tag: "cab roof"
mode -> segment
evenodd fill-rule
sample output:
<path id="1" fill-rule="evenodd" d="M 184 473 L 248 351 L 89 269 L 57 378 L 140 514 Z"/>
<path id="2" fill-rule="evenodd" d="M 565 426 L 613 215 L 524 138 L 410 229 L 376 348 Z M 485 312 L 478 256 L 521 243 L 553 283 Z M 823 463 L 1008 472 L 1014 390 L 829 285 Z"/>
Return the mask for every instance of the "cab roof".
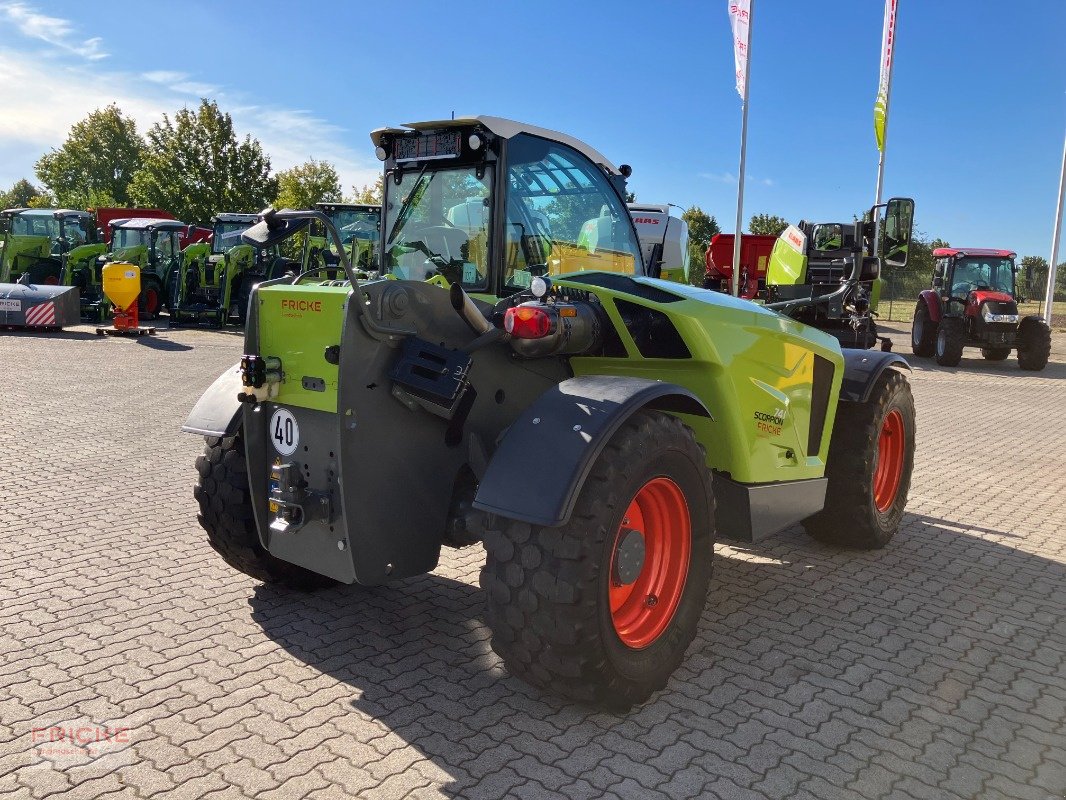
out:
<path id="1" fill-rule="evenodd" d="M 24 208 L 20 207 L 3 210 L 2 214 L 9 217 L 18 216 L 63 218 L 72 216 L 79 217 L 92 217 L 89 213 L 84 211 L 71 209 L 39 208 Z"/>
<path id="2" fill-rule="evenodd" d="M 213 223 L 242 223 L 254 224 L 259 221 L 259 215 L 252 213 L 223 212 L 214 215 L 212 218 Z"/>
<path id="3" fill-rule="evenodd" d="M 389 134 L 406 134 L 412 130 L 421 131 L 455 127 L 467 127 L 473 125 L 480 125 L 492 133 L 507 139 L 522 133 L 560 142 L 570 146 L 577 150 L 612 174 L 621 174 L 617 166 L 599 152 L 587 144 L 564 133 L 504 118 L 489 116 L 474 116 L 446 120 L 406 123 L 397 128 L 384 127 L 373 130 L 370 136 L 375 147 L 380 146 L 384 135 Z"/>
<path id="4" fill-rule="evenodd" d="M 314 205 L 317 210 L 328 211 L 341 211 L 345 210 L 358 211 L 381 211 L 381 204 L 361 203 L 347 203 L 319 202 Z"/>
<path id="5" fill-rule="evenodd" d="M 992 257 L 1015 258 L 1017 253 L 1008 250 L 979 248 L 962 248 L 946 247 L 934 249 L 933 256 L 937 258 L 941 257 L 968 256 L 980 257 L 981 256 Z"/>
<path id="6" fill-rule="evenodd" d="M 150 218 L 131 218 L 113 220 L 110 224 L 111 228 L 115 229 L 136 230 L 149 230 L 153 229 L 166 231 L 175 230 L 184 231 L 186 227 L 185 223 L 177 220 Z"/>

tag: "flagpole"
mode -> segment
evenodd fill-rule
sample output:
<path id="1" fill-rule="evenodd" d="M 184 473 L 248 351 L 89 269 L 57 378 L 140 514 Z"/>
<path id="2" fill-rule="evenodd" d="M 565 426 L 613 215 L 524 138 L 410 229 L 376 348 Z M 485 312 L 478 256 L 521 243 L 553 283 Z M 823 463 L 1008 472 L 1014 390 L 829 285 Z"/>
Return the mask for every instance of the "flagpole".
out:
<path id="1" fill-rule="evenodd" d="M 896 22 L 898 21 L 898 0 L 894 4 L 890 46 L 888 71 L 883 124 L 882 129 L 881 146 L 879 150 L 879 158 L 875 197 L 875 206 L 881 204 L 882 197 L 885 159 L 885 152 L 887 148 L 887 138 L 892 81 L 895 60 L 894 55 Z M 886 53 L 881 53 L 883 59 Z"/>
<path id="2" fill-rule="evenodd" d="M 1050 326 L 1051 322 L 1053 305 L 1061 227 L 1063 213 L 1064 197 L 1066 193 L 1066 138 L 1064 138 L 1064 145 L 1063 160 L 1052 242 L 1051 257 L 1049 261 L 1048 280 L 1045 300 L 1044 317 L 1045 321 Z"/>
<path id="3" fill-rule="evenodd" d="M 748 12 L 747 40 L 745 46 L 746 61 L 745 66 L 744 89 L 742 100 L 742 123 L 738 186 L 737 208 L 732 265 L 732 296 L 739 296 L 740 257 L 741 249 L 744 188 L 746 163 L 746 146 L 748 115 L 748 101 L 750 81 L 751 47 L 751 32 L 755 0 L 750 0 Z"/>

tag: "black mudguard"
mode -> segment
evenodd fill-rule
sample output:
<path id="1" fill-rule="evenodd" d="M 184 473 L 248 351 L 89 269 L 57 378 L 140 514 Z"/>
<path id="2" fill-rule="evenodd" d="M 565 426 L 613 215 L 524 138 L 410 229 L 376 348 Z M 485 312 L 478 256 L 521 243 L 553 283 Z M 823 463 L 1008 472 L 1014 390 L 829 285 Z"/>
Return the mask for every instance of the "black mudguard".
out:
<path id="1" fill-rule="evenodd" d="M 844 371 L 839 398 L 843 401 L 856 402 L 868 402 L 874 384 L 886 369 L 892 368 L 910 370 L 910 365 L 903 357 L 895 353 L 879 351 L 844 348 L 842 352 L 844 359 Z"/>
<path id="2" fill-rule="evenodd" d="M 181 430 L 187 433 L 221 437 L 234 435 L 241 424 L 241 402 L 236 398 L 243 390 L 239 363 L 224 373 L 207 389 L 194 406 Z"/>
<path id="3" fill-rule="evenodd" d="M 637 378 L 605 376 L 585 376 L 566 380 L 546 391 L 510 426 L 479 484 L 474 506 L 480 510 L 541 526 L 559 526 L 568 521 L 582 487 L 598 456 L 613 434 L 637 411 L 644 408 L 709 417 L 710 413 L 701 401 L 689 390 L 673 384 Z"/>

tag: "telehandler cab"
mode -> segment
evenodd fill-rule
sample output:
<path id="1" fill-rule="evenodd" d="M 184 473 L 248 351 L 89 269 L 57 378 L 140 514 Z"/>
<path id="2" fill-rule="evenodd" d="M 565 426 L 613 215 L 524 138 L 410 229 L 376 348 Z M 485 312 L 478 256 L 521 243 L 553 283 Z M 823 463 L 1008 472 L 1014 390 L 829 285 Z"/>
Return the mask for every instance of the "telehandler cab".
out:
<path id="1" fill-rule="evenodd" d="M 209 542 L 233 568 L 265 581 L 308 589 L 335 582 L 373 585 L 433 570 L 442 548 L 483 544 L 488 554 L 481 576 L 493 646 L 513 675 L 564 697 L 624 709 L 662 688 L 694 637 L 708 591 L 715 535 L 755 542 L 798 522 L 821 541 L 860 548 L 882 548 L 898 530 L 909 490 L 914 450 L 914 407 L 902 357 L 887 353 L 841 349 L 835 338 L 750 302 L 645 275 L 641 249 L 624 198 L 629 166 L 617 167 L 592 147 L 561 133 L 491 116 L 378 128 L 370 135 L 386 170 L 380 252 L 383 279 L 360 282 L 332 223 L 321 211 L 268 211 L 243 237 L 256 247 L 271 247 L 318 220 L 337 244 L 344 281 L 305 276 L 261 282 L 252 292 L 243 359 L 214 382 L 193 409 L 182 430 L 207 437 L 195 494 Z"/>

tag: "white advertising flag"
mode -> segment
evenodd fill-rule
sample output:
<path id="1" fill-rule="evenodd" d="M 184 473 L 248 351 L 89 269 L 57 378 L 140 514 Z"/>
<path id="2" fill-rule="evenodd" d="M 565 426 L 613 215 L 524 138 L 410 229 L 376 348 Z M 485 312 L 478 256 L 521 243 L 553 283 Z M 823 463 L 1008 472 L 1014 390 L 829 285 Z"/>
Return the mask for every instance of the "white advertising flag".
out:
<path id="1" fill-rule="evenodd" d="M 897 0 L 886 0 L 882 44 L 879 87 L 874 109 L 874 118 L 875 138 L 879 150 L 883 152 L 885 144 L 885 127 L 888 110 L 888 105 L 895 40 L 895 30 L 897 6 Z"/>
<path id="2" fill-rule="evenodd" d="M 750 15 L 751 0 L 729 0 L 728 7 L 733 37 L 736 72 L 736 88 L 742 99 L 746 97 L 746 85 L 748 69 L 748 54 Z"/>

